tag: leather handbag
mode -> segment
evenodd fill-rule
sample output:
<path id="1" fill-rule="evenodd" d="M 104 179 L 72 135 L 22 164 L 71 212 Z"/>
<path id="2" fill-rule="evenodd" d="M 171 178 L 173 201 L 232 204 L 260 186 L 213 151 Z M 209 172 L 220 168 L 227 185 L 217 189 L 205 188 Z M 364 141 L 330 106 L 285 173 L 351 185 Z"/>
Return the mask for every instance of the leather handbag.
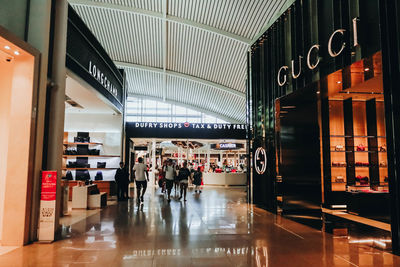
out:
<path id="1" fill-rule="evenodd" d="M 366 176 L 362 177 L 364 176 L 359 175 L 357 176 L 356 177 L 356 182 L 359 182 L 361 186 L 362 185 L 368 185 L 369 183 L 369 178 Z"/>
<path id="2" fill-rule="evenodd" d="M 364 145 L 361 144 L 356 147 L 356 151 L 366 151 L 366 149 Z"/>
<path id="3" fill-rule="evenodd" d="M 97 168 L 106 168 L 106 162 L 97 162 Z"/>
<path id="4" fill-rule="evenodd" d="M 387 151 L 386 146 L 387 145 L 384 145 L 380 147 L 379 151 L 382 152 L 386 152 Z"/>
<path id="5" fill-rule="evenodd" d="M 335 147 L 335 151 L 344 151 L 344 147 L 341 145 L 336 145 Z"/>
<path id="6" fill-rule="evenodd" d="M 98 171 L 95 176 L 95 179 L 96 181 L 103 180 L 103 175 L 101 171 Z"/>
<path id="7" fill-rule="evenodd" d="M 89 149 L 88 152 L 89 155 L 100 155 L 100 150 L 98 149 Z"/>
<path id="8" fill-rule="evenodd" d="M 342 176 L 338 176 L 335 178 L 335 182 L 338 183 L 344 183 L 344 177 Z"/>
<path id="9" fill-rule="evenodd" d="M 76 170 L 76 180 L 81 180 L 85 181 L 86 180 L 90 180 L 90 174 L 88 170 Z"/>
<path id="10" fill-rule="evenodd" d="M 73 180 L 72 172 L 71 171 L 67 171 L 66 174 L 66 175 L 65 179 L 69 180 Z"/>

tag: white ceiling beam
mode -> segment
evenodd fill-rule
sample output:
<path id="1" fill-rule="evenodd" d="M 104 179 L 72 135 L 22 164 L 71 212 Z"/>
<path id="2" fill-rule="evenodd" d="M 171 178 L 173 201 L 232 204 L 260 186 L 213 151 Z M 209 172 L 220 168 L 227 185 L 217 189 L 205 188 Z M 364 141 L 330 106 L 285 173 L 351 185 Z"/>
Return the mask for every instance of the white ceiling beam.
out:
<path id="1" fill-rule="evenodd" d="M 162 13 L 131 7 L 121 5 L 117 4 L 98 2 L 87 0 L 68 0 L 68 2 L 74 5 L 78 5 L 91 6 L 99 8 L 111 9 L 121 11 L 127 12 L 139 15 L 151 17 L 160 19 L 164 19 L 164 14 Z M 185 25 L 203 30 L 212 33 L 234 40 L 244 44 L 249 45 L 253 43 L 252 40 L 239 35 L 234 34 L 226 31 L 203 24 L 192 21 L 167 14 L 165 18 L 168 22 L 172 22 Z"/>
<path id="2" fill-rule="evenodd" d="M 167 61 L 168 59 L 168 23 L 166 17 L 167 19 L 168 11 L 168 0 L 163 0 L 162 4 L 163 14 L 163 22 L 162 39 L 163 45 L 162 43 L 163 61 L 163 99 L 165 102 L 167 91 L 167 76 L 166 72 L 168 63 Z"/>
<path id="3" fill-rule="evenodd" d="M 151 96 L 140 94 L 135 94 L 137 93 L 133 94 L 129 94 L 128 97 L 132 97 L 151 100 L 158 101 L 162 102 L 163 101 L 170 104 L 175 105 L 194 110 L 198 112 L 201 112 L 207 115 L 208 115 L 224 120 L 228 122 L 233 123 L 243 124 L 244 122 L 239 120 L 235 118 L 229 117 L 213 111 L 206 109 L 203 107 L 198 106 L 194 105 L 191 105 L 179 102 L 178 101 L 166 98 L 165 101 L 162 98 Z M 126 114 L 129 115 L 129 113 Z"/>
<path id="4" fill-rule="evenodd" d="M 216 88 L 222 91 L 230 93 L 240 97 L 245 98 L 245 93 L 243 93 L 231 88 L 203 79 L 193 76 L 173 71 L 169 70 L 167 70 L 164 72 L 168 75 L 176 77 L 181 78 L 199 83 Z M 156 68 L 148 66 L 141 65 L 130 63 L 114 61 L 115 64 L 120 67 L 132 68 L 156 73 L 160 73 L 163 74 L 164 70 L 160 68 Z"/>
<path id="5" fill-rule="evenodd" d="M 282 3 L 284 3 L 278 12 L 273 16 L 271 20 L 267 21 L 267 22 L 263 28 L 259 31 L 251 41 L 249 44 L 251 45 L 257 41 L 275 22 L 296 0 L 286 0 L 286 2 L 282 1 Z"/>

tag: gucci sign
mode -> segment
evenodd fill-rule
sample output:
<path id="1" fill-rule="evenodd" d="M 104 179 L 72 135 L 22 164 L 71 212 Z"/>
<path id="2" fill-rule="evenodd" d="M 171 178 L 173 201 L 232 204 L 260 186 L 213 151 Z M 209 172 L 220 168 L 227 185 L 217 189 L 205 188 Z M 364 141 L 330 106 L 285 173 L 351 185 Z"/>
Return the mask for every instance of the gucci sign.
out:
<path id="1" fill-rule="evenodd" d="M 296 65 L 295 60 L 291 60 L 291 67 L 286 65 L 281 67 L 278 72 L 277 77 L 277 82 L 280 87 L 284 86 L 288 81 L 288 75 L 291 75 L 294 80 L 298 78 L 302 75 L 303 61 L 304 57 L 301 55 L 299 55 Z M 329 39 L 327 47 L 329 55 L 334 58 L 340 55 L 344 50 L 347 45 L 343 40 L 346 30 L 344 29 L 338 29 L 332 33 Z M 308 69 L 312 70 L 318 67 L 321 59 L 318 55 L 320 48 L 320 44 L 314 44 L 308 51 L 305 59 Z M 353 24 L 353 46 L 355 47 L 359 46 L 358 39 L 358 35 L 357 31 L 359 18 L 355 18 L 352 20 Z M 336 52 L 333 48 L 333 40 L 339 38 L 343 39 L 340 47 Z M 313 61 L 313 54 L 315 59 Z M 297 71 L 295 70 L 297 65 Z"/>
<path id="2" fill-rule="evenodd" d="M 254 163 L 255 169 L 258 174 L 264 174 L 266 170 L 267 164 L 267 157 L 265 149 L 261 147 L 259 147 L 255 152 L 254 159 Z"/>

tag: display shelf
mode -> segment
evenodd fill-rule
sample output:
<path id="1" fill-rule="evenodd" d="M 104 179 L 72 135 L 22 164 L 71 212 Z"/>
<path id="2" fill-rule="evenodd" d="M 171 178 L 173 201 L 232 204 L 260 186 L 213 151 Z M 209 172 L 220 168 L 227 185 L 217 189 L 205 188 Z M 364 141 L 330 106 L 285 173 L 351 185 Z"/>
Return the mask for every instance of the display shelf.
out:
<path id="1" fill-rule="evenodd" d="M 68 170 L 115 170 L 119 168 L 64 168 L 62 169 L 63 171 Z"/>
<path id="2" fill-rule="evenodd" d="M 121 156 L 113 155 L 63 155 L 63 158 L 67 158 L 82 157 L 89 157 L 102 158 L 115 157 L 119 157 Z"/>
<path id="3" fill-rule="evenodd" d="M 63 145 L 103 145 L 103 143 L 87 142 L 67 142 L 63 143 Z"/>

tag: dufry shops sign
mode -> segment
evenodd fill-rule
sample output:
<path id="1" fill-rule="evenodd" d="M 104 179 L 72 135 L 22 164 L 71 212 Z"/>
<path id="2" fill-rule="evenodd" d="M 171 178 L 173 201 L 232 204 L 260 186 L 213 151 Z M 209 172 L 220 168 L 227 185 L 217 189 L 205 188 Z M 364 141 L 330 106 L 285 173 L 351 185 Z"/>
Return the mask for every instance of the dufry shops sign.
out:
<path id="1" fill-rule="evenodd" d="M 126 122 L 126 133 L 129 138 L 139 137 L 169 138 L 184 138 L 207 139 L 246 139 L 246 124 L 232 124 L 210 123 L 175 123 L 153 122 Z"/>
<path id="2" fill-rule="evenodd" d="M 183 128 L 204 129 L 218 129 L 239 130 L 244 130 L 246 129 L 244 124 L 221 124 L 199 123 L 164 123 L 158 122 L 160 123 L 154 122 L 135 122 L 135 128 L 152 128 L 157 129 L 155 128 L 164 129 L 179 129 Z"/>
<path id="3" fill-rule="evenodd" d="M 303 64 L 304 56 L 299 54 L 297 64 L 294 59 L 291 62 L 291 67 L 285 65 L 280 68 L 277 74 L 277 82 L 281 87 L 287 84 L 289 72 L 290 72 L 292 78 L 296 79 L 300 77 L 303 71 Z M 338 29 L 332 33 L 329 39 L 327 47 L 328 53 L 332 58 L 334 58 L 340 55 L 348 44 L 344 41 L 344 37 L 346 33 L 346 29 Z M 319 52 L 321 47 L 319 44 L 313 44 L 308 51 L 305 59 L 308 69 L 311 70 L 317 68 L 321 60 L 319 56 Z M 359 19 L 355 17 L 352 21 L 352 25 L 353 41 L 352 45 L 355 47 L 359 46 L 358 39 L 358 25 Z M 333 46 L 334 42 L 340 40 L 342 41 L 340 47 L 335 50 Z M 297 65 L 297 71 L 296 68 L 296 63 Z"/>

